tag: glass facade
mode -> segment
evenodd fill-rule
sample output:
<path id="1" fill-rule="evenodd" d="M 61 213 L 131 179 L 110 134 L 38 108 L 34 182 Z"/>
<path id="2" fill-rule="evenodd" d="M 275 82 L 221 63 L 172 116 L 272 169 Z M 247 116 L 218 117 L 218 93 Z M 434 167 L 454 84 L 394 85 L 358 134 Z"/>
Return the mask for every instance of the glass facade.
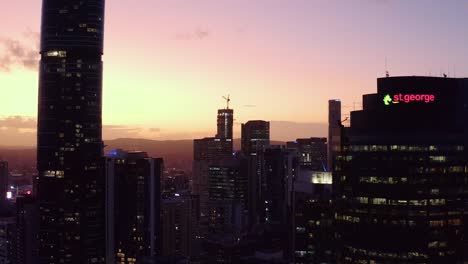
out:
<path id="1" fill-rule="evenodd" d="M 464 225 L 466 221 L 466 208 L 468 188 L 468 158 L 466 150 L 467 116 L 466 104 L 468 87 L 465 79 L 436 78 L 432 77 L 397 77 L 379 79 L 379 94 L 364 96 L 364 110 L 351 113 L 351 127 L 342 129 L 343 141 L 341 151 L 335 160 L 334 187 L 336 206 L 334 217 L 337 227 L 336 237 L 338 238 L 341 253 L 338 257 L 341 263 L 461 263 L 466 246 L 463 241 Z M 412 86 L 412 92 L 421 92 L 436 93 L 439 101 L 432 106 L 418 101 L 412 105 L 395 104 L 387 105 L 380 101 L 385 95 Z"/>
<path id="2" fill-rule="evenodd" d="M 39 256 L 39 263 L 104 263 L 104 202 L 102 160 L 102 123 L 101 119 L 102 97 L 102 66 L 104 15 L 104 0 L 87 1 L 71 0 L 67 1 L 51 0 L 44 0 L 42 8 L 41 53 L 39 80 L 38 131 L 38 152 L 37 167 L 38 171 L 37 188 L 40 209 Z"/>

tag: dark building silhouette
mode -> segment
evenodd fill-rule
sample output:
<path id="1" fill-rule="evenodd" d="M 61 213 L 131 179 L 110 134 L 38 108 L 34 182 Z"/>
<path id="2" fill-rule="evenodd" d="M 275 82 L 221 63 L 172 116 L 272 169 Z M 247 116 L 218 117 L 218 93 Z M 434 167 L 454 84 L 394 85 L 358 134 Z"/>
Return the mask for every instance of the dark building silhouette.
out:
<path id="1" fill-rule="evenodd" d="M 254 121 L 249 121 L 241 126 L 241 149 L 242 153 L 246 156 L 255 155 L 263 150 L 264 147 L 270 145 L 270 123 L 266 121 L 258 120 L 252 120 Z"/>
<path id="2" fill-rule="evenodd" d="M 3 204 L 6 200 L 6 193 L 8 189 L 8 177 L 9 173 L 8 166 L 8 162 L 6 161 L 0 161 L 0 204 Z"/>
<path id="3" fill-rule="evenodd" d="M 287 142 L 287 148 L 293 149 L 297 149 L 300 165 L 301 167 L 305 167 L 310 170 L 319 171 L 326 171 L 327 157 L 327 138 L 305 138 L 303 139 L 298 139 L 292 142 Z"/>
<path id="4" fill-rule="evenodd" d="M 37 220 L 38 214 L 38 204 L 36 199 L 31 196 L 21 196 L 16 199 L 16 256 L 16 264 L 33 264 L 37 263 L 38 257 L 38 240 L 35 238 L 38 234 L 38 224 Z"/>
<path id="5" fill-rule="evenodd" d="M 239 231 L 243 228 L 247 215 L 247 196 L 248 189 L 247 160 L 239 152 L 237 155 L 224 159 L 213 165 L 209 165 L 209 195 L 210 225 L 219 228 L 224 228 L 228 226 L 233 229 Z"/>
<path id="6" fill-rule="evenodd" d="M 209 199 L 209 166 L 217 163 L 222 160 L 231 156 L 233 152 L 233 109 L 229 109 L 229 105 L 224 109 L 219 109 L 217 117 L 217 133 L 215 137 L 210 137 L 194 140 L 194 155 L 192 167 L 193 169 L 193 177 L 191 187 L 193 193 L 199 197 L 201 222 L 203 224 L 207 220 L 206 218 L 209 213 L 208 203 Z M 229 99 L 227 98 L 229 104 Z"/>
<path id="7" fill-rule="evenodd" d="M 339 150 L 341 142 L 341 136 L 340 132 L 341 122 L 341 101 L 336 99 L 331 99 L 333 100 L 329 100 L 328 117 L 328 144 L 327 167 L 327 171 L 333 171 L 333 165 L 335 153 Z"/>
<path id="8" fill-rule="evenodd" d="M 194 232 L 194 225 L 192 221 L 192 216 L 195 208 L 192 207 L 193 203 L 191 195 L 185 193 L 179 194 L 178 192 L 175 196 L 164 198 L 161 203 L 161 218 L 162 227 L 161 238 L 162 244 L 160 256 L 180 256 L 188 258 L 188 257 L 192 256 L 192 243 Z"/>
<path id="9" fill-rule="evenodd" d="M 300 169 L 296 150 L 287 149 L 283 146 L 270 146 L 264 150 L 264 173 L 261 184 L 261 205 L 258 211 L 260 222 L 264 225 L 274 225 L 276 229 L 281 230 L 279 236 L 282 244 L 283 256 L 285 260 L 292 260 L 292 254 L 294 246 L 294 225 L 293 221 L 294 209 L 294 180 Z"/>
<path id="10" fill-rule="evenodd" d="M 194 155 L 193 168 L 192 191 L 194 194 L 199 196 L 200 208 L 200 214 L 203 219 L 208 215 L 209 187 L 209 166 L 215 164 L 224 159 L 232 156 L 232 142 L 225 139 L 213 138 L 206 138 L 202 139 L 194 139 Z"/>
<path id="11" fill-rule="evenodd" d="M 104 16 L 104 0 L 83 1 L 79 0 L 60 1 L 56 0 L 44 0 L 42 7 L 41 43 L 40 50 L 38 124 L 37 164 L 38 173 L 37 186 L 39 206 L 39 263 L 104 263 L 104 201 L 102 161 L 102 138 L 101 134 L 102 122 L 102 67 Z"/>
<path id="12" fill-rule="evenodd" d="M 16 224 L 15 217 L 0 216 L 0 263 L 11 264 L 16 264 L 16 260 L 17 256 L 16 251 Z"/>
<path id="13" fill-rule="evenodd" d="M 332 187 L 332 176 L 330 172 L 318 171 L 314 171 L 309 167 L 305 166 L 301 166 L 299 174 L 294 183 L 294 214 L 292 215 L 294 222 L 294 263 L 324 263 L 335 264 L 334 250 L 335 242 L 333 224 Z"/>
<path id="14" fill-rule="evenodd" d="M 247 206 L 249 217 L 249 225 L 252 226 L 259 223 L 260 221 L 258 212 L 259 208 L 263 208 L 261 198 L 261 194 L 260 190 L 262 181 L 262 176 L 264 175 L 263 168 L 263 152 L 266 147 L 270 145 L 270 122 L 259 120 L 253 120 L 241 125 L 241 151 L 246 158 L 248 163 L 248 196 L 247 198 L 248 202 Z"/>
<path id="15" fill-rule="evenodd" d="M 466 213 L 468 198 L 468 173 L 466 169 L 468 165 L 467 145 L 468 135 L 468 79 L 425 77 L 392 77 L 377 79 L 377 93 L 363 95 L 363 110 L 351 112 L 351 125 L 342 131 L 342 149 L 337 157 L 333 181 L 336 210 L 337 237 L 340 244 L 338 258 L 339 263 L 463 263 L 463 254 L 467 252 L 466 235 Z"/>
<path id="16" fill-rule="evenodd" d="M 159 158 L 149 158 L 147 154 L 139 151 L 127 152 L 120 150 L 110 152 L 106 160 L 106 223 L 107 235 L 106 255 L 108 263 L 138 263 L 145 257 L 153 257 L 159 254 L 162 242 L 161 237 L 162 227 L 160 218 L 161 210 L 161 180 L 163 172 L 163 160 Z"/>

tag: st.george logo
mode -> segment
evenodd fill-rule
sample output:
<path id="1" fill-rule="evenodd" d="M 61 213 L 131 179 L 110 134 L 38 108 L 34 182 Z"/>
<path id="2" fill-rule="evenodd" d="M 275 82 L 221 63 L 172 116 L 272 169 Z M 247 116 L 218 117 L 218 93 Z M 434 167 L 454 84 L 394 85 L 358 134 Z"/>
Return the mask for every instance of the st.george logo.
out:
<path id="1" fill-rule="evenodd" d="M 390 105 L 391 102 L 392 104 L 392 99 L 390 95 L 388 94 L 386 95 L 385 96 L 383 100 L 385 105 Z"/>
<path id="2" fill-rule="evenodd" d="M 435 101 L 435 95 L 431 94 L 403 94 L 399 93 L 401 94 L 396 94 L 392 96 L 390 94 L 386 94 L 383 99 L 384 104 L 388 106 L 388 105 L 392 104 L 405 103 L 417 102 L 424 103 L 431 103 Z"/>

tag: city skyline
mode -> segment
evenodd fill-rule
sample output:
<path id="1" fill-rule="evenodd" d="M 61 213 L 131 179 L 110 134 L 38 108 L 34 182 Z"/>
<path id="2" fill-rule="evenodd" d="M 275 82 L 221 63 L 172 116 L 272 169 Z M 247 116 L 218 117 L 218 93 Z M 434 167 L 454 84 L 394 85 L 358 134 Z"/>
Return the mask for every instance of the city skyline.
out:
<path id="1" fill-rule="evenodd" d="M 140 7 L 123 2 L 109 2 L 106 14 L 106 37 L 104 53 L 104 100 L 103 105 L 104 139 L 123 137 L 139 137 L 153 139 L 191 139 L 213 134 L 216 109 L 224 107 L 223 95 L 231 94 L 235 118 L 234 138 L 240 138 L 240 123 L 259 119 L 272 121 L 272 140 L 289 140 L 305 136 L 276 132 L 274 123 L 280 121 L 295 122 L 304 127 L 310 127 L 309 136 L 325 136 L 328 98 L 342 98 L 344 116 L 361 101 L 358 95 L 374 91 L 376 77 L 385 75 L 385 60 L 391 76 L 406 74 L 439 76 L 444 72 L 452 76 L 463 76 L 468 70 L 462 62 L 466 60 L 468 52 L 463 45 L 467 39 L 466 29 L 458 26 L 468 19 L 464 15 L 468 9 L 466 2 L 456 1 L 448 3 L 415 1 L 411 3 L 400 1 L 361 1 L 359 5 L 336 1 L 330 2 L 290 1 L 286 4 L 279 1 L 215 1 L 199 1 L 195 4 L 180 1 L 162 2 L 142 1 Z M 0 13 L 8 22 L 0 25 L 1 38 L 0 86 L 13 88 L 0 98 L 0 145 L 33 145 L 35 141 L 35 120 L 37 112 L 37 68 L 34 61 L 38 59 L 37 43 L 40 21 L 40 1 L 30 1 L 26 3 L 12 3 Z M 323 132 L 316 132 L 311 124 L 323 124 Z"/>

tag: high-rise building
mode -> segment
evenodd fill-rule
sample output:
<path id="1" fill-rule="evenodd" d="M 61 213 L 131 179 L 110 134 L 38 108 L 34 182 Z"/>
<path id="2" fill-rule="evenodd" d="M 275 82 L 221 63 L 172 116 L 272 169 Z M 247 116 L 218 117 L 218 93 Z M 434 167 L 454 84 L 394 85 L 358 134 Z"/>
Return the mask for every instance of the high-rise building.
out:
<path id="1" fill-rule="evenodd" d="M 333 230 L 332 183 L 332 172 L 316 171 L 311 170 L 310 167 L 301 166 L 300 173 L 294 183 L 294 214 L 292 214 L 294 222 L 294 263 L 326 263 L 331 264 L 335 263 L 334 253 L 335 239 Z"/>
<path id="2" fill-rule="evenodd" d="M 249 121 L 241 126 L 241 149 L 242 153 L 246 156 L 255 155 L 259 152 L 262 152 L 263 148 L 270 144 L 270 123 L 266 121 L 258 120 L 252 120 L 254 121 Z"/>
<path id="3" fill-rule="evenodd" d="M 194 208 L 192 208 L 193 203 L 190 195 L 184 193 L 182 194 L 177 193 L 175 196 L 163 199 L 161 203 L 161 222 L 162 226 L 161 239 L 163 241 L 160 254 L 162 256 L 179 256 L 188 257 L 192 256 L 193 227 L 195 227 L 192 220 L 192 216 Z"/>
<path id="4" fill-rule="evenodd" d="M 16 226 L 15 217 L 0 217 L 0 263 L 11 264 L 16 264 L 16 256 L 17 258 L 16 249 Z"/>
<path id="5" fill-rule="evenodd" d="M 139 151 L 127 152 L 119 150 L 109 152 L 106 162 L 106 242 L 106 255 L 108 263 L 119 263 L 126 264 L 139 262 L 145 257 L 153 257 L 157 255 L 162 242 L 161 237 L 161 223 L 160 219 L 161 197 L 161 180 L 163 172 L 163 160 L 159 158 L 149 158 L 147 154 Z"/>
<path id="6" fill-rule="evenodd" d="M 305 138 L 303 139 L 298 139 L 292 142 L 287 142 L 287 148 L 296 149 L 298 153 L 299 161 L 301 167 L 306 167 L 310 170 L 319 171 L 326 171 L 327 157 L 327 144 L 326 146 L 327 138 Z"/>
<path id="7" fill-rule="evenodd" d="M 38 224 L 37 220 L 38 212 L 38 207 L 36 199 L 30 196 L 24 196 L 16 198 L 16 226 L 17 230 L 16 237 L 17 242 L 16 245 L 16 264 L 36 264 L 38 256 L 38 241 L 36 237 L 38 233 Z"/>
<path id="8" fill-rule="evenodd" d="M 341 122 L 341 101 L 336 99 L 332 99 L 334 100 L 329 100 L 328 117 L 328 144 L 327 167 L 327 171 L 333 171 L 333 164 L 335 153 L 339 150 L 341 142 L 341 136 L 340 132 Z"/>
<path id="9" fill-rule="evenodd" d="M 38 132 L 37 154 L 39 214 L 39 263 L 104 263 L 105 230 L 104 225 L 104 201 L 102 161 L 102 68 L 104 17 L 104 0 L 85 1 L 79 0 L 60 1 L 56 0 L 43 0 L 42 15 L 39 79 Z"/>
<path id="10" fill-rule="evenodd" d="M 300 171 L 299 162 L 296 150 L 287 149 L 283 146 L 270 146 L 264 152 L 264 173 L 261 184 L 261 199 L 262 203 L 258 210 L 260 223 L 276 225 L 282 232 L 281 237 L 283 253 L 285 259 L 291 260 L 294 246 L 294 226 L 293 222 L 294 206 L 294 180 Z"/>
<path id="11" fill-rule="evenodd" d="M 209 166 L 218 163 L 219 161 L 232 156 L 232 142 L 225 139 L 216 138 L 210 137 L 212 138 L 194 139 L 194 155 L 193 168 L 192 191 L 194 194 L 199 196 L 200 208 L 201 217 L 208 216 L 208 208 L 207 206 L 209 198 Z"/>
<path id="12" fill-rule="evenodd" d="M 239 152 L 237 155 L 222 160 L 215 164 L 209 166 L 209 197 L 210 225 L 224 228 L 229 225 L 236 230 L 242 229 L 243 225 L 246 221 L 247 213 L 247 193 L 248 189 L 247 168 L 247 161 Z"/>
<path id="13" fill-rule="evenodd" d="M 8 189 L 8 177 L 9 173 L 8 168 L 8 162 L 6 161 L 0 161 L 0 204 L 4 202 L 6 199 L 6 193 Z"/>
<path id="14" fill-rule="evenodd" d="M 340 154 L 336 158 L 333 186 L 336 210 L 335 217 L 339 246 L 338 263 L 462 263 L 467 248 L 466 239 L 468 192 L 468 107 L 468 79 L 428 77 L 382 77 L 377 80 L 377 93 L 363 95 L 363 110 L 351 112 L 351 125 L 342 130 L 343 140 Z"/>
<path id="15" fill-rule="evenodd" d="M 270 145 L 270 122 L 259 120 L 253 120 L 241 125 L 241 151 L 248 161 L 248 196 L 247 198 L 248 202 L 247 206 L 249 217 L 249 225 L 252 226 L 260 222 L 258 212 L 257 214 L 258 208 L 263 207 L 259 204 L 261 203 L 260 190 L 263 172 L 263 152 L 266 147 Z"/>
<path id="16" fill-rule="evenodd" d="M 218 110 L 217 121 L 217 131 L 216 138 L 227 139 L 233 139 L 233 116 L 234 112 L 233 109 L 225 108 L 227 109 L 220 109 Z"/>

